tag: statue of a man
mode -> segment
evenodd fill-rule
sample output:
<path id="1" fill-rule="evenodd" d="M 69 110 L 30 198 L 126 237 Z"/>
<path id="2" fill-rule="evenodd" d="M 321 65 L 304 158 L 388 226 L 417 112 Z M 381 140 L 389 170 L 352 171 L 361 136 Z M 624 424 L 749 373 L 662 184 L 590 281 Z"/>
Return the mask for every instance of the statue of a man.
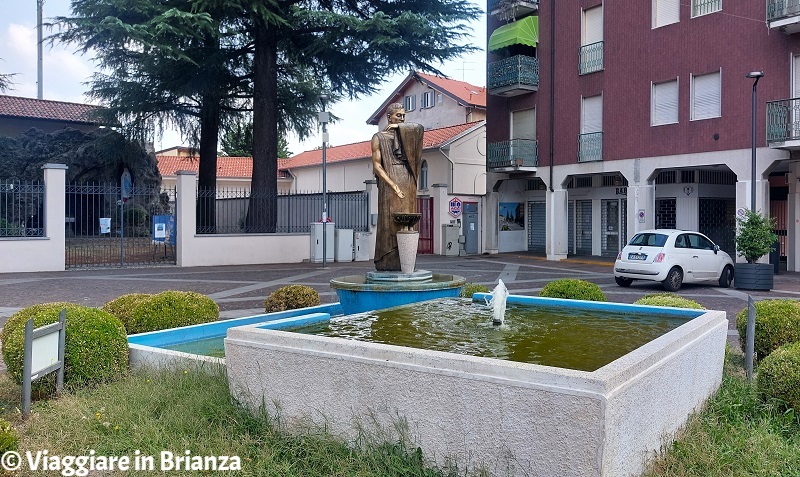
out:
<path id="1" fill-rule="evenodd" d="M 404 225 L 393 220 L 392 213 L 417 213 L 417 185 L 421 163 L 422 147 L 424 128 L 418 124 L 405 123 L 405 109 L 400 103 L 392 103 L 387 108 L 388 123 L 387 127 L 373 136 L 371 143 L 372 149 L 373 171 L 378 183 L 378 220 L 374 263 L 377 271 L 401 271 L 396 234 Z"/>

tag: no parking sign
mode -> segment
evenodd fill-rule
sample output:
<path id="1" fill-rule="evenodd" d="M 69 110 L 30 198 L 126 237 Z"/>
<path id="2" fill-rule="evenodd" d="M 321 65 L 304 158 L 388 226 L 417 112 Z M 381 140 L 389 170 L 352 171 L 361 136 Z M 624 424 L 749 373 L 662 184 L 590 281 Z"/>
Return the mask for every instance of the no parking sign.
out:
<path id="1" fill-rule="evenodd" d="M 449 201 L 449 212 L 454 218 L 458 218 L 462 212 L 462 207 L 463 203 L 459 198 L 455 197 Z"/>

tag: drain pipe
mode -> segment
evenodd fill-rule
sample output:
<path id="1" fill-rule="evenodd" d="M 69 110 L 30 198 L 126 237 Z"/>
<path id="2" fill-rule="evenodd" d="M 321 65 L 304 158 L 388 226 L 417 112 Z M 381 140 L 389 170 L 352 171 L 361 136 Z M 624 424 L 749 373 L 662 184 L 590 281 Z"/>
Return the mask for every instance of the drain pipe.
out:
<path id="1" fill-rule="evenodd" d="M 550 5 L 551 10 L 550 13 L 550 66 L 549 70 L 550 76 L 550 103 L 549 120 L 550 124 L 549 137 L 549 192 L 554 193 L 553 183 L 554 153 L 554 105 L 555 95 L 554 91 L 555 87 L 555 35 L 554 31 L 555 19 L 555 8 L 556 0 L 551 0 Z"/>

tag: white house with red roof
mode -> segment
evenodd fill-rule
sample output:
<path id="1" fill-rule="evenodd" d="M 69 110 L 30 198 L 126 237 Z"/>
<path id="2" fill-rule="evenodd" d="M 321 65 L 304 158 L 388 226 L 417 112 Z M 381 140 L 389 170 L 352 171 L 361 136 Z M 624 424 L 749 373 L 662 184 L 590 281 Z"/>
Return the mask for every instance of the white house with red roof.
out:
<path id="1" fill-rule="evenodd" d="M 99 107 L 94 105 L 0 95 L 0 136 L 15 137 L 31 128 L 36 128 L 48 133 L 69 127 L 84 132 L 90 132 L 99 128 L 103 125 L 93 114 Z"/>

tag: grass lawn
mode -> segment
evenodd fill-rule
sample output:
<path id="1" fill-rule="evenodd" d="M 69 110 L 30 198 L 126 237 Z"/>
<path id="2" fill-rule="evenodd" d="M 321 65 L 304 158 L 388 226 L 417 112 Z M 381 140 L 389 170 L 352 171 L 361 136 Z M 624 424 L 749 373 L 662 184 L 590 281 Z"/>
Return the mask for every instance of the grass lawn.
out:
<path id="1" fill-rule="evenodd" d="M 266 476 L 436 476 L 464 475 L 463 470 L 426 468 L 418 451 L 402 443 L 379 443 L 365 436 L 357 445 L 348 447 L 320 430 L 285 432 L 281 422 L 273 417 L 252 414 L 231 401 L 223 371 L 204 373 L 180 370 L 176 372 L 135 372 L 118 382 L 90 389 L 70 391 L 60 398 L 34 402 L 32 416 L 22 423 L 18 411 L 20 390 L 6 375 L 0 376 L 0 416 L 17 426 L 21 434 L 20 449 L 34 451 L 47 449 L 51 455 L 87 454 L 91 448 L 99 455 L 132 455 L 136 449 L 143 455 L 158 456 L 164 449 L 179 454 L 189 449 L 193 455 L 236 455 L 240 457 L 242 470 L 229 475 Z M 762 403 L 743 375 L 741 353 L 729 352 L 722 388 L 702 413 L 693 416 L 674 444 L 654 460 L 645 477 L 669 476 L 725 477 L 736 476 L 800 476 L 800 415 L 776 406 Z M 167 475 L 198 475 L 197 471 L 181 471 Z"/>

